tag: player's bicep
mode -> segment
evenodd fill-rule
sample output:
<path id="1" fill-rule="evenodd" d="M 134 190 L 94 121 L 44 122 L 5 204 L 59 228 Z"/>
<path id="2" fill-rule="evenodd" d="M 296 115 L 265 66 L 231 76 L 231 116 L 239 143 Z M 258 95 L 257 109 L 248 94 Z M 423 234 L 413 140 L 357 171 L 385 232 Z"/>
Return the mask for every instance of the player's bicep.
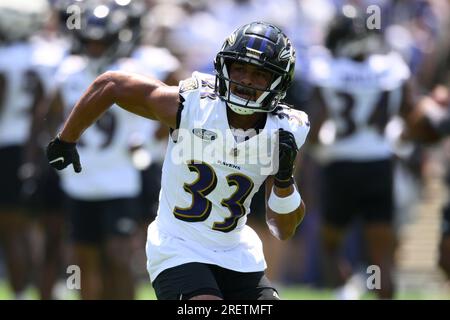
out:
<path id="1" fill-rule="evenodd" d="M 147 118 L 160 121 L 171 127 L 176 125 L 176 116 L 179 104 L 178 91 L 178 87 L 172 86 L 168 86 L 162 82 L 156 79 L 136 74 L 124 73 L 112 73 L 111 77 L 113 78 L 115 103 L 126 110 Z"/>
<path id="2" fill-rule="evenodd" d="M 175 129 L 177 126 L 177 117 L 178 109 L 180 105 L 179 94 L 179 88 L 176 86 L 161 86 L 152 92 L 148 97 L 146 105 L 154 111 L 154 115 L 156 119 L 165 124 L 169 127 Z"/>

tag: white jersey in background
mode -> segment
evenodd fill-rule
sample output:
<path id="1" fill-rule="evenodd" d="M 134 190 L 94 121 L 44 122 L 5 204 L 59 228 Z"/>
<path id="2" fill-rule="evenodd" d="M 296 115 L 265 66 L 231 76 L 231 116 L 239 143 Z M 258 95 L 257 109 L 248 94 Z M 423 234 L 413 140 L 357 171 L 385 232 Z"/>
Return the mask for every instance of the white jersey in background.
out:
<path id="1" fill-rule="evenodd" d="M 137 61 L 146 71 L 146 73 L 151 73 L 152 76 L 160 80 L 164 80 L 172 73 L 176 71 L 180 67 L 180 63 L 177 58 L 170 53 L 170 51 L 165 48 L 156 47 L 150 46 L 140 46 L 134 50 L 131 56 L 132 60 Z"/>
<path id="2" fill-rule="evenodd" d="M 246 141 L 238 142 L 228 124 L 226 104 L 214 94 L 214 77 L 195 72 L 191 78 L 180 83 L 180 93 L 182 102 L 178 135 L 176 141 L 169 139 L 168 148 L 163 166 L 159 207 L 157 218 L 149 227 L 147 246 L 148 270 L 152 281 L 165 269 L 189 262 L 197 262 L 213 264 L 229 269 L 244 272 L 262 271 L 266 268 L 261 242 L 257 235 L 246 223 L 252 197 L 271 173 L 263 170 L 265 164 L 257 160 L 261 153 L 267 154 L 268 146 L 275 142 L 275 133 L 280 127 L 293 133 L 298 147 L 302 146 L 309 130 L 308 118 L 305 113 L 282 106 L 276 114 L 269 113 L 263 131 L 251 137 Z"/>
<path id="3" fill-rule="evenodd" d="M 319 159 L 325 162 L 337 160 L 347 160 L 366 161 L 386 159 L 390 157 L 392 152 L 390 144 L 384 134 L 386 123 L 392 116 L 398 114 L 402 99 L 404 85 L 410 76 L 409 68 L 398 54 L 393 52 L 385 55 L 372 55 L 362 63 L 346 58 L 333 58 L 327 55 L 316 56 L 311 59 L 309 79 L 312 84 L 319 88 L 321 97 L 327 113 L 327 121 L 323 124 L 319 136 L 322 143 L 317 149 Z"/>
<path id="4" fill-rule="evenodd" d="M 140 70 L 136 70 L 133 72 L 142 73 L 145 69 L 145 74 L 150 75 L 164 82 L 168 78 L 180 68 L 180 63 L 178 59 L 170 53 L 170 51 L 165 48 L 150 46 L 140 46 L 134 50 L 131 56 L 131 59 L 126 59 L 134 65 L 132 66 L 126 63 L 126 68 L 132 69 L 139 65 Z M 153 121 L 149 121 L 147 125 L 151 128 L 149 133 L 145 132 L 146 136 L 141 135 L 142 140 L 145 142 L 144 146 L 150 154 L 152 163 L 158 163 L 162 164 L 166 152 L 167 140 L 165 139 L 158 140 L 154 139 L 156 132 L 160 126 L 159 122 Z"/>
<path id="5" fill-rule="evenodd" d="M 67 51 L 66 47 L 61 45 L 61 42 L 45 41 L 36 37 L 28 42 L 20 42 L 7 46 L 0 46 L 0 76 L 5 82 L 5 92 L 0 105 L 0 147 L 11 145 L 22 145 L 28 140 L 32 117 L 32 108 L 34 103 L 35 85 L 39 82 L 45 95 L 54 89 L 54 76 L 58 66 L 64 57 Z"/>
<path id="6" fill-rule="evenodd" d="M 133 137 L 137 134 L 150 138 L 156 122 L 134 115 L 114 104 L 96 123 L 84 132 L 78 144 L 79 155 L 82 160 L 83 169 L 81 173 L 75 173 L 71 170 L 61 171 L 63 189 L 71 197 L 80 200 L 103 200 L 126 197 L 137 197 L 141 191 L 141 183 L 139 171 L 133 166 L 130 150 Z M 59 69 L 57 76 L 66 114 L 67 116 L 75 104 L 98 75 L 98 71 L 94 61 L 81 56 L 69 56 L 64 60 Z M 117 70 L 133 72 L 144 74 L 147 70 L 141 66 L 138 62 L 131 59 L 121 59 L 108 67 L 107 70 Z"/>
<path id="7" fill-rule="evenodd" d="M 0 78 L 4 85 L 3 97 L 0 97 L 0 147 L 4 147 L 14 145 L 23 145 L 28 139 L 32 116 L 32 109 L 34 101 L 34 92 L 31 87 L 36 79 L 36 71 L 33 67 L 33 58 L 34 50 L 31 44 L 24 42 L 18 42 L 13 44 L 4 46 L 0 46 Z"/>
<path id="8" fill-rule="evenodd" d="M 45 92 L 49 93 L 54 91 L 57 84 L 55 80 L 55 75 L 61 63 L 70 53 L 70 40 L 60 37 L 53 36 L 49 37 L 35 36 L 30 40 L 34 49 L 33 62 L 42 82 Z"/>

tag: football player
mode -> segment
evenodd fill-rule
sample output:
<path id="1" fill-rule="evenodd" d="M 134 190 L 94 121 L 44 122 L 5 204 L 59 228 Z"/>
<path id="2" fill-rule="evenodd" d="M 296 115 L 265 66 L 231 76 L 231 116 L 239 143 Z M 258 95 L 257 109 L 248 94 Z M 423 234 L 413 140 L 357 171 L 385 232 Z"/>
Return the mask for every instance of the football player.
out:
<path id="1" fill-rule="evenodd" d="M 42 232 L 42 242 L 38 242 L 40 246 L 39 257 L 36 269 L 38 290 L 41 299 L 51 299 L 62 298 L 57 294 L 63 292 L 54 290 L 60 275 L 65 273 L 67 253 L 65 240 L 66 236 L 65 220 L 65 198 L 57 171 L 48 166 L 44 152 L 49 134 L 44 128 L 47 124 L 44 114 L 40 114 L 43 110 L 41 104 L 46 104 L 50 95 L 54 91 L 55 81 L 55 74 L 62 60 L 69 54 L 70 46 L 66 23 L 67 15 L 66 9 L 75 0 L 52 0 L 51 16 L 44 29 L 32 38 L 32 42 L 35 49 L 35 56 L 34 63 L 42 81 L 44 92 L 33 113 L 33 118 L 24 153 L 24 162 L 21 167 L 23 172 L 22 194 L 28 210 L 33 213 L 38 226 L 37 230 Z"/>
<path id="2" fill-rule="evenodd" d="M 21 165 L 24 160 L 24 146 L 27 140 L 31 124 L 31 116 L 33 111 L 44 92 L 42 80 L 34 65 L 36 51 L 29 38 L 43 26 L 48 10 L 47 1 L 38 1 L 31 3 L 24 1 L 0 1 L 0 178 L 0 244 L 4 251 L 9 281 L 16 298 L 24 298 L 24 292 L 30 272 L 29 268 L 31 256 L 29 238 L 30 224 L 29 217 L 25 213 L 22 193 L 24 186 L 22 178 L 28 174 Z"/>
<path id="3" fill-rule="evenodd" d="M 134 282 L 132 270 L 132 240 L 136 232 L 141 212 L 138 199 L 141 189 L 140 173 L 132 163 L 130 139 L 136 134 L 149 135 L 155 124 L 135 116 L 114 105 L 100 117 L 79 142 L 80 154 L 88 165 L 81 175 L 68 171 L 61 172 L 62 186 L 69 199 L 69 220 L 71 229 L 70 236 L 74 244 L 75 263 L 81 267 L 81 298 L 86 299 L 132 299 L 134 295 Z M 82 29 L 76 30 L 75 39 L 80 54 L 67 57 L 62 63 L 56 75 L 59 85 L 50 104 L 50 118 L 56 119 L 68 113 L 82 95 L 84 90 L 98 75 L 106 70 L 126 70 L 143 73 L 150 73 L 149 67 L 133 59 L 117 56 L 121 42 L 127 40 L 127 37 L 121 39 L 120 33 L 127 24 L 127 15 L 117 7 L 103 5 L 93 1 L 83 2 Z M 160 53 L 160 63 L 164 64 L 166 58 Z"/>
<path id="4" fill-rule="evenodd" d="M 191 78 L 181 82 L 179 87 L 166 85 L 156 79 L 123 72 L 106 72 L 95 80 L 76 104 L 59 134 L 48 146 L 47 153 L 50 164 L 60 170 L 71 164 L 77 173 L 82 170 L 77 147 L 82 133 L 92 125 L 98 117 L 115 103 L 124 109 L 150 119 L 156 119 L 172 129 L 163 166 L 159 208 L 157 218 L 149 225 L 146 249 L 148 259 L 147 266 L 153 286 L 159 299 L 278 299 L 277 293 L 264 274 L 266 266 L 260 240 L 254 231 L 246 225 L 251 199 L 262 184 L 266 180 L 267 223 L 274 236 L 281 240 L 292 238 L 305 213 L 305 207 L 292 176 L 295 158 L 309 131 L 309 122 L 306 114 L 288 107 L 281 102 L 292 80 L 295 66 L 295 52 L 289 40 L 278 27 L 262 22 L 253 22 L 236 29 L 226 40 L 214 61 L 216 76 L 194 72 Z M 260 161 L 261 156 L 269 165 L 265 171 L 265 161 Z"/>
<path id="5" fill-rule="evenodd" d="M 384 132 L 387 122 L 396 114 L 406 119 L 411 109 L 411 97 L 407 83 L 410 76 L 409 68 L 397 53 L 384 51 L 381 31 L 367 29 L 365 18 L 355 6 L 349 11 L 347 7 L 343 14 L 337 17 L 330 27 L 325 43 L 327 48 L 322 48 L 319 54 L 313 54 L 310 64 L 309 82 L 315 87 L 312 102 L 308 107 L 313 124 L 310 141 L 318 144 L 315 153 L 318 160 L 323 164 L 322 199 L 323 224 L 321 235 L 323 251 L 323 275 L 327 284 L 336 287 L 343 285 L 352 273 L 346 262 L 341 260 L 339 254 L 346 230 L 358 217 L 362 220 L 366 244 L 365 248 L 370 263 L 381 267 L 381 288 L 376 292 L 380 298 L 392 298 L 394 291 L 392 276 L 396 238 L 393 227 L 393 180 L 392 151 Z"/>

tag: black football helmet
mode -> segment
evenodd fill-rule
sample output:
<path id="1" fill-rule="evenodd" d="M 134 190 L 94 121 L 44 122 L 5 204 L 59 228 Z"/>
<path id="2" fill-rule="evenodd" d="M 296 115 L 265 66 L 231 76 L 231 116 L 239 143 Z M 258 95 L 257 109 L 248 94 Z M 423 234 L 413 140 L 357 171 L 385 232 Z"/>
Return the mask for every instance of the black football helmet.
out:
<path id="1" fill-rule="evenodd" d="M 113 11 L 121 13 L 126 16 L 126 23 L 122 25 L 118 35 L 119 44 L 118 49 L 118 56 L 129 56 L 136 47 L 139 46 L 143 32 L 144 16 L 148 11 L 147 3 L 143 0 L 115 0 L 112 5 Z"/>
<path id="2" fill-rule="evenodd" d="M 279 101 L 285 97 L 286 91 L 294 78 L 295 58 L 295 50 L 287 36 L 277 27 L 271 24 L 263 22 L 252 22 L 237 29 L 226 39 L 220 51 L 215 58 L 214 63 L 216 77 L 215 90 L 219 97 L 226 102 L 228 106 L 235 112 L 241 114 L 251 114 L 254 112 L 270 112 L 275 109 Z M 239 97 L 231 92 L 230 87 L 231 80 L 229 74 L 229 68 L 231 62 L 242 62 L 252 64 L 270 72 L 273 76 L 270 84 L 256 101 Z M 243 86 L 239 82 L 239 86 Z"/>
<path id="3" fill-rule="evenodd" d="M 368 55 L 381 51 L 383 44 L 381 29 L 368 29 L 366 22 L 366 18 L 361 10 L 354 6 L 346 5 L 345 8 L 339 16 L 330 24 L 327 35 L 325 39 L 325 45 L 331 52 L 335 56 L 346 57 L 358 60 L 364 59 Z"/>
<path id="4" fill-rule="evenodd" d="M 85 4 L 84 10 L 81 16 L 81 28 L 77 32 L 78 36 L 83 40 L 90 41 L 100 40 L 108 43 L 111 41 L 117 41 L 117 36 L 121 29 L 127 23 L 127 17 L 125 12 L 118 10 L 111 5 L 100 4 L 96 1 L 87 1 Z"/>

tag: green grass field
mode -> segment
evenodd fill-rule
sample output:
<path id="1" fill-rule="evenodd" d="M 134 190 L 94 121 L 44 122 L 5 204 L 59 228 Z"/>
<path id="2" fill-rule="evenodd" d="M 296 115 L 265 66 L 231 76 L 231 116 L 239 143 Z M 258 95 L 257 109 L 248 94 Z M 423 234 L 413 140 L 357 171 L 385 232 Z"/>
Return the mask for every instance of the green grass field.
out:
<path id="1" fill-rule="evenodd" d="M 332 290 L 320 290 L 303 286 L 295 286 L 293 287 L 287 287 L 280 289 L 280 297 L 284 300 L 331 300 L 336 299 Z M 450 294 L 434 294 L 418 292 L 410 292 L 406 293 L 400 293 L 396 299 L 403 300 L 450 300 Z M 149 284 L 143 284 L 138 287 L 137 294 L 137 300 L 156 300 L 156 298 L 153 290 Z M 0 281 L 0 300 L 6 300 L 13 299 L 13 295 L 5 281 Z M 38 299 L 37 289 L 31 288 L 26 293 L 28 299 Z M 72 292 L 67 292 L 64 298 L 69 300 L 74 299 L 78 299 L 78 295 L 76 291 Z M 365 300 L 375 299 L 374 294 L 368 293 L 361 298 Z"/>

